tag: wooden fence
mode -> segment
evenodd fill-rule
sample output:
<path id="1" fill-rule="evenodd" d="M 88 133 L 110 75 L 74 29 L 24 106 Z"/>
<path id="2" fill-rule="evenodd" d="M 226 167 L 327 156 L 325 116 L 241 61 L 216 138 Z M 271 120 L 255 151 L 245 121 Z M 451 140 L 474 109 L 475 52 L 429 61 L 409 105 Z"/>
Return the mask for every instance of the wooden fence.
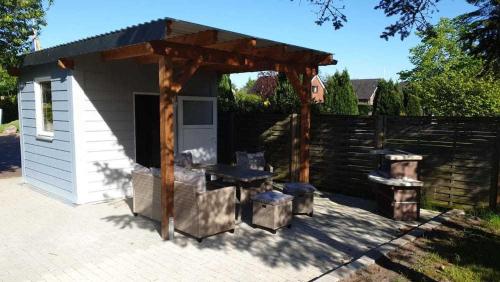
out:
<path id="1" fill-rule="evenodd" d="M 424 155 L 424 160 L 421 164 L 419 173 L 425 184 L 424 191 L 425 199 L 435 204 L 450 206 L 471 206 L 488 205 L 495 207 L 500 204 L 499 156 L 500 152 L 500 118 L 442 118 L 420 117 L 369 117 L 322 115 L 313 115 L 311 122 L 311 157 L 310 176 L 311 182 L 321 190 L 372 198 L 372 184 L 367 179 L 367 173 L 375 168 L 377 164 L 376 158 L 369 152 L 375 148 L 386 148 L 401 149 Z M 278 181 L 296 180 L 298 176 L 299 120 L 298 115 L 262 114 L 231 114 L 221 113 L 219 117 L 219 161 L 229 163 L 234 161 L 234 152 L 240 150 L 252 151 L 265 150 L 267 159 L 275 168 Z"/>

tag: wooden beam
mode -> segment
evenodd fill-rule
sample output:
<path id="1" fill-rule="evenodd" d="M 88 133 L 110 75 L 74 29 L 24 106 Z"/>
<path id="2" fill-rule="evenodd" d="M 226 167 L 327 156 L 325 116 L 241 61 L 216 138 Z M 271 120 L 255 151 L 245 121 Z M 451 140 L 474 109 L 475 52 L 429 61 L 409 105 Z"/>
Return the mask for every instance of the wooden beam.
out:
<path id="1" fill-rule="evenodd" d="M 252 50 L 252 54 L 259 56 L 278 56 L 281 58 L 287 53 L 287 49 L 288 49 L 286 45 L 280 45 L 282 44 L 278 45 L 275 45 L 267 47 L 255 48 L 257 49 Z"/>
<path id="2" fill-rule="evenodd" d="M 73 70 L 75 65 L 74 60 L 66 58 L 62 58 L 58 60 L 57 63 L 58 66 L 63 69 L 69 69 Z"/>
<path id="3" fill-rule="evenodd" d="M 173 27 L 173 21 L 171 20 L 167 20 L 165 24 L 166 24 L 165 29 L 165 33 L 164 37 L 165 39 L 169 37 L 172 34 L 173 30 L 172 25 Z"/>
<path id="4" fill-rule="evenodd" d="M 174 105 L 176 97 L 176 93 L 172 90 L 173 74 L 173 64 L 170 58 L 164 56 L 159 59 L 159 79 L 160 101 L 160 142 L 161 164 L 161 212 L 162 216 L 161 225 L 161 235 L 164 240 L 170 239 L 173 234 L 173 225 L 174 211 L 173 207 L 174 199 Z"/>
<path id="5" fill-rule="evenodd" d="M 254 39 L 250 39 L 244 38 L 242 39 L 236 39 L 218 43 L 205 46 L 207 48 L 215 49 L 224 51 L 233 52 L 249 52 L 253 49 L 254 49 L 256 45 L 256 40 Z"/>
<path id="6" fill-rule="evenodd" d="M 173 42 L 159 41 L 150 42 L 156 53 L 163 56 L 167 56 L 173 58 L 183 58 L 187 59 L 196 60 L 200 57 L 206 62 L 237 66 L 241 66 L 246 64 L 248 59 L 240 54 L 229 52 L 212 49 L 196 46 L 190 46 Z"/>
<path id="7" fill-rule="evenodd" d="M 203 62 L 203 60 L 201 57 L 196 60 L 192 60 L 187 63 L 183 69 L 182 73 L 179 77 L 175 79 L 175 81 L 172 86 L 173 92 L 174 90 L 177 94 L 181 91 L 183 87 L 189 80 L 199 68 Z"/>
<path id="8" fill-rule="evenodd" d="M 149 42 L 144 43 L 122 47 L 101 52 L 101 57 L 103 61 L 118 60 L 141 57 L 144 56 L 154 55 L 155 51 Z"/>
<path id="9" fill-rule="evenodd" d="M 148 56 L 144 56 L 135 58 L 135 61 L 140 64 L 158 64 L 160 56 L 156 55 L 146 55 Z"/>
<path id="10" fill-rule="evenodd" d="M 300 97 L 301 103 L 301 110 L 300 142 L 300 169 L 299 182 L 309 182 L 309 178 L 310 156 L 309 152 L 310 136 L 311 103 L 311 81 L 313 76 L 317 74 L 317 67 L 309 68 L 302 75 L 302 82 L 299 73 L 295 70 L 288 71 L 286 74 L 294 89 Z"/>
<path id="11" fill-rule="evenodd" d="M 257 51 L 258 55 L 249 54 L 245 54 L 253 51 L 244 52 L 236 51 L 233 52 L 173 42 L 158 40 L 140 44 L 123 47 L 102 52 L 101 55 L 104 61 L 144 57 L 148 57 L 156 55 L 161 56 L 167 56 L 174 59 L 196 60 L 202 56 L 204 64 L 209 64 L 220 65 L 223 67 L 238 67 L 240 71 L 252 71 L 265 70 L 288 71 L 290 65 L 297 69 L 309 65 L 303 60 L 297 59 L 297 55 L 293 53 L 285 58 L 283 54 L 279 54 L 271 55 L 271 49 L 267 48 L 267 52 Z M 262 57 L 265 52 L 269 57 Z"/>
<path id="12" fill-rule="evenodd" d="M 310 67 L 306 65 L 294 64 L 277 63 L 269 62 L 261 62 L 257 63 L 238 66 L 231 66 L 220 64 L 214 64 L 205 62 L 202 67 L 203 69 L 211 71 L 216 71 L 220 73 L 240 73 L 247 72 L 266 71 L 287 72 L 291 70 L 300 70 L 303 72 Z"/>
<path id="13" fill-rule="evenodd" d="M 197 33 L 183 35 L 167 38 L 166 41 L 189 45 L 202 46 L 207 45 L 214 44 L 217 42 L 218 32 L 215 30 L 204 30 L 206 31 L 195 32 Z"/>

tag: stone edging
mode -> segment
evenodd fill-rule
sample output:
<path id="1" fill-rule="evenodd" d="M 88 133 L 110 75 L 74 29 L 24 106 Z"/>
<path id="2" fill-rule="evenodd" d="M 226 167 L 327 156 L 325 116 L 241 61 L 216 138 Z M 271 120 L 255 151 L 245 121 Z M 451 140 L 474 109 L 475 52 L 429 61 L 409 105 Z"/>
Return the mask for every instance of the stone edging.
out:
<path id="1" fill-rule="evenodd" d="M 313 280 L 316 281 L 339 281 L 349 277 L 358 271 L 366 268 L 376 263 L 376 261 L 383 256 L 387 256 L 391 252 L 404 246 L 405 245 L 414 241 L 425 233 L 431 231 L 454 215 L 463 214 L 463 211 L 454 209 L 440 214 L 425 223 L 418 226 L 402 236 L 381 245 L 367 252 L 362 256 L 354 259 Z"/>

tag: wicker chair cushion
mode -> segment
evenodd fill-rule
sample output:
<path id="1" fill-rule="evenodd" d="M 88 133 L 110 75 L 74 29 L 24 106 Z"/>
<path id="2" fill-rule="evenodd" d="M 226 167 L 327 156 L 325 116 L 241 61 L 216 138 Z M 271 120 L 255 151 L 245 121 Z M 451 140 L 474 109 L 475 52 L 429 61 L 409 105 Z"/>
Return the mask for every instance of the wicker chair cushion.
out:
<path id="1" fill-rule="evenodd" d="M 293 196 L 285 194 L 280 193 L 275 191 L 266 191 L 268 192 L 260 193 L 258 194 L 253 197 L 252 196 L 252 200 L 257 202 L 272 205 L 280 205 L 293 200 Z"/>
<path id="2" fill-rule="evenodd" d="M 236 152 L 236 159 L 237 165 L 243 167 L 251 169 L 260 170 L 264 170 L 266 163 L 264 152 L 249 153 L 238 151 L 240 152 Z"/>
<path id="3" fill-rule="evenodd" d="M 285 182 L 283 191 L 285 194 L 296 195 L 300 195 L 310 193 L 314 193 L 317 189 L 312 185 L 308 183 L 305 183 L 295 182 L 293 183 L 286 183 Z"/>
<path id="4" fill-rule="evenodd" d="M 202 170 L 193 170 L 182 167 L 175 165 L 174 168 L 174 175 L 175 181 L 179 182 L 196 187 L 196 191 L 200 193 L 204 193 L 206 190 L 206 183 L 205 172 Z"/>
<path id="5" fill-rule="evenodd" d="M 247 168 L 249 167 L 249 163 L 248 154 L 247 152 L 238 151 L 235 153 L 236 157 L 236 162 L 237 166 L 239 166 Z"/>
<path id="6" fill-rule="evenodd" d="M 191 168 L 193 164 L 193 157 L 191 152 L 187 151 L 186 151 L 184 152 L 183 152 L 179 155 L 175 157 L 175 164 L 182 167 Z"/>
<path id="7" fill-rule="evenodd" d="M 248 154 L 249 166 L 250 169 L 261 170 L 262 172 L 265 168 L 266 162 L 264 155 L 264 152 L 258 152 L 256 153 L 250 153 Z"/>
<path id="8" fill-rule="evenodd" d="M 133 171 L 139 173 L 149 173 L 151 172 L 149 168 L 143 166 L 137 163 L 134 166 L 134 167 Z"/>
<path id="9" fill-rule="evenodd" d="M 191 169 L 183 167 L 176 165 L 174 165 L 174 177 L 175 181 L 179 182 L 196 187 L 196 191 L 202 193 L 206 191 L 206 185 L 205 170 L 199 170 Z M 159 168 L 151 167 L 150 169 L 146 168 L 148 171 L 144 173 L 151 174 L 156 177 L 161 177 L 161 169 Z"/>

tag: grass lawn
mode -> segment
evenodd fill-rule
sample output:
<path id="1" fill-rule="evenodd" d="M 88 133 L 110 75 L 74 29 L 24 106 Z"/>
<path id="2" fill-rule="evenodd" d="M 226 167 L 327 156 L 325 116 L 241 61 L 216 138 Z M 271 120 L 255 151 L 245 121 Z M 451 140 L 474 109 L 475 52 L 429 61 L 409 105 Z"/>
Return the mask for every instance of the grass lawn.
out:
<path id="1" fill-rule="evenodd" d="M 413 243 L 409 244 L 378 261 L 377 264 L 357 273 L 346 281 L 470 281 L 500 281 L 500 215 L 485 211 L 477 211 L 465 216 L 455 217 Z"/>
<path id="2" fill-rule="evenodd" d="M 18 129 L 19 132 L 19 121 L 17 120 L 4 124 L 0 124 L 0 133 L 4 133 L 3 132 L 8 126 L 13 125 Z"/>

